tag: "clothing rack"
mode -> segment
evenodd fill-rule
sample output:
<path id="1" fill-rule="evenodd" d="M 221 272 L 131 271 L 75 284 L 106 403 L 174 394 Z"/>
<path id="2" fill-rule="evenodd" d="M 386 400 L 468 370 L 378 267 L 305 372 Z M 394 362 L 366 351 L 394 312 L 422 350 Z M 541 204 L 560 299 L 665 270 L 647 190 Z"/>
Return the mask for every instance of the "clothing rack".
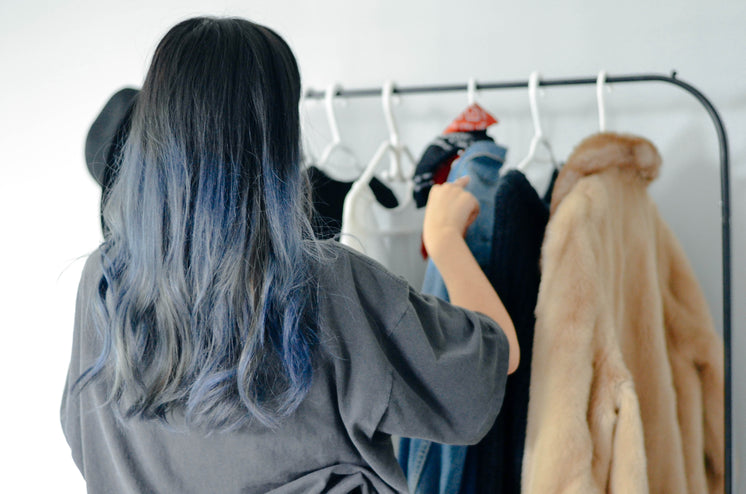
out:
<path id="1" fill-rule="evenodd" d="M 729 156 L 727 134 L 721 118 L 711 101 L 698 89 L 677 77 L 677 72 L 673 71 L 671 75 L 653 74 L 638 74 L 614 76 L 606 76 L 605 83 L 611 84 L 649 82 L 663 82 L 678 86 L 692 95 L 705 107 L 715 126 L 719 145 L 721 196 L 722 249 L 724 370 L 725 389 L 724 394 L 725 418 L 725 493 L 732 494 L 732 441 L 731 352 L 731 283 L 730 214 Z M 394 86 L 391 93 L 403 95 L 407 94 L 469 91 L 469 84 L 450 84 L 448 85 L 434 85 L 399 87 Z M 542 79 L 537 84 L 541 87 L 587 85 L 597 84 L 598 79 L 594 77 L 584 78 Z M 477 90 L 494 90 L 528 88 L 529 84 L 527 80 L 518 81 L 475 83 L 473 88 Z M 350 89 L 338 88 L 333 96 L 348 97 L 370 97 L 382 95 L 383 88 L 370 88 Z M 325 92 L 308 88 L 303 95 L 308 99 L 320 99 L 326 96 Z"/>

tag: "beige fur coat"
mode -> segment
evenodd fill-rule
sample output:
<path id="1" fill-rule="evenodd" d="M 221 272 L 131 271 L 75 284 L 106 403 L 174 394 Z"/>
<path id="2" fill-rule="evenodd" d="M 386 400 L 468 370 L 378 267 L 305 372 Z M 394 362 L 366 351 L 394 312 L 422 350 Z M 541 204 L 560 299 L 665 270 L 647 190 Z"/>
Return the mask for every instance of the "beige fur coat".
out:
<path id="1" fill-rule="evenodd" d="M 662 219 L 645 188 L 658 175 L 661 159 L 653 144 L 641 138 L 607 133 L 589 137 L 578 146 L 560 173 L 554 188 L 550 219 L 542 250 L 542 277 L 538 300 L 526 442 L 523 470 L 523 492 L 534 494 L 567 493 L 721 493 L 724 488 L 724 427 L 722 342 L 714 329 L 704 296 L 680 245 Z"/>

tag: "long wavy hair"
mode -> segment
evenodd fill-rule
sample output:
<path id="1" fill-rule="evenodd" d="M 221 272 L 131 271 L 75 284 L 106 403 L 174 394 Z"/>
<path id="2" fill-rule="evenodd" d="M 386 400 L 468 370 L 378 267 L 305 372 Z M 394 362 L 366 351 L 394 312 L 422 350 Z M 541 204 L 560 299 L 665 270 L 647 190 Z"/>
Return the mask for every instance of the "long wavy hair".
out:
<path id="1" fill-rule="evenodd" d="M 171 29 L 159 43 L 133 112 L 131 130 L 125 145 L 119 171 L 105 205 L 104 216 L 110 229 L 100 249 L 103 273 L 96 302 L 103 349 L 97 361 L 77 381 L 83 386 L 98 376 L 110 376 L 110 398 L 127 417 L 168 419 L 169 413 L 183 409 L 188 424 L 230 430 L 253 420 L 273 428 L 300 406 L 311 385 L 313 348 L 318 330 L 317 291 L 313 267 L 321 256 L 308 219 L 309 207 L 307 182 L 301 166 L 299 113 L 300 79 L 297 63 L 288 45 L 272 30 L 239 18 L 199 18 L 185 20 Z"/>

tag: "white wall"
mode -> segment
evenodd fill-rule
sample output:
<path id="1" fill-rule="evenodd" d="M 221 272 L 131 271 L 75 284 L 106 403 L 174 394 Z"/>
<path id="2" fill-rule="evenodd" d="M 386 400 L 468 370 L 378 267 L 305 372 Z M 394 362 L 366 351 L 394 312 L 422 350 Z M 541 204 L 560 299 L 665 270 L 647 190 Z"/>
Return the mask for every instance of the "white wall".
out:
<path id="1" fill-rule="evenodd" d="M 745 251 L 746 243 L 746 68 L 742 58 L 745 47 L 746 3 L 736 0 L 650 2 L 643 0 L 610 3 L 586 0 L 501 2 L 482 0 L 404 2 L 389 0 L 363 2 L 283 0 L 202 2 L 191 0 L 113 2 L 97 0 L 0 2 L 0 206 L 4 243 L 0 246 L 2 355 L 3 403 L 0 413 L 4 450 L 10 453 L 0 490 L 15 492 L 81 492 L 84 488 L 59 427 L 58 407 L 70 349 L 75 290 L 84 255 L 99 243 L 98 205 L 99 191 L 83 165 L 83 142 L 88 126 L 110 94 L 121 86 L 140 84 L 156 42 L 174 22 L 197 13 L 241 15 L 272 26 L 287 38 L 299 58 L 305 83 L 319 89 L 336 80 L 349 87 L 378 86 L 388 77 L 403 85 L 465 82 L 470 75 L 481 81 L 524 79 L 536 68 L 547 77 L 591 76 L 604 67 L 611 74 L 678 71 L 680 77 L 704 91 L 722 113 L 731 139 L 732 169 L 734 280 L 734 361 L 736 446 L 746 453 L 746 380 L 740 379 L 746 368 Z M 609 129 L 633 132 L 651 138 L 665 159 L 662 175 L 650 189 L 690 257 L 709 300 L 716 323 L 721 328 L 720 224 L 717 144 L 713 127 L 703 109 L 687 94 L 675 88 L 655 83 L 614 87 L 607 96 Z M 593 88 L 549 88 L 541 99 L 545 127 L 559 156 L 565 157 L 578 141 L 597 129 Z M 396 109 L 403 137 L 417 155 L 465 104 L 464 94 L 405 96 Z M 510 150 L 508 162 L 516 162 L 526 152 L 531 131 L 525 91 L 481 92 L 478 100 L 501 120 L 494 133 Z M 350 100 L 338 110 L 343 136 L 365 162 L 386 134 L 378 99 Z M 320 149 L 328 135 L 319 103 L 308 105 L 307 129 L 313 148 Z"/>

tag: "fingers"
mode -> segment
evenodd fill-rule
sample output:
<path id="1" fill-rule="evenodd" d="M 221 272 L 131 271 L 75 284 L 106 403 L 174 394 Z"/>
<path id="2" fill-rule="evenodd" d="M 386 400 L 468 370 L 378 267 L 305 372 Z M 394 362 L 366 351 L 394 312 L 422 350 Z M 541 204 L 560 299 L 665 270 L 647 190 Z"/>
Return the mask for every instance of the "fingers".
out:
<path id="1" fill-rule="evenodd" d="M 448 228 L 464 233 L 477 217 L 480 209 L 478 200 L 468 191 L 463 188 L 469 181 L 469 177 L 465 176 L 453 181 L 433 186 L 430 192 L 426 213 L 426 224 L 431 232 Z"/>
<path id="2" fill-rule="evenodd" d="M 465 207 L 472 209 L 476 208 L 478 210 L 479 204 L 476 198 L 469 191 L 464 188 L 470 181 L 470 176 L 463 176 L 451 182 L 446 182 L 442 184 L 436 184 L 432 187 L 429 198 L 434 202 L 441 202 L 449 204 L 452 206 L 456 203 L 460 203 Z M 429 199 L 428 207 L 431 201 Z"/>
<path id="3" fill-rule="evenodd" d="M 449 245 L 454 239 L 459 237 L 463 239 L 469 226 L 474 222 L 478 215 L 480 209 L 479 202 L 474 195 L 464 188 L 469 183 L 470 177 L 464 176 L 453 181 L 434 185 L 430 191 L 423 226 L 423 239 L 428 252 L 441 252 L 444 245 Z"/>

